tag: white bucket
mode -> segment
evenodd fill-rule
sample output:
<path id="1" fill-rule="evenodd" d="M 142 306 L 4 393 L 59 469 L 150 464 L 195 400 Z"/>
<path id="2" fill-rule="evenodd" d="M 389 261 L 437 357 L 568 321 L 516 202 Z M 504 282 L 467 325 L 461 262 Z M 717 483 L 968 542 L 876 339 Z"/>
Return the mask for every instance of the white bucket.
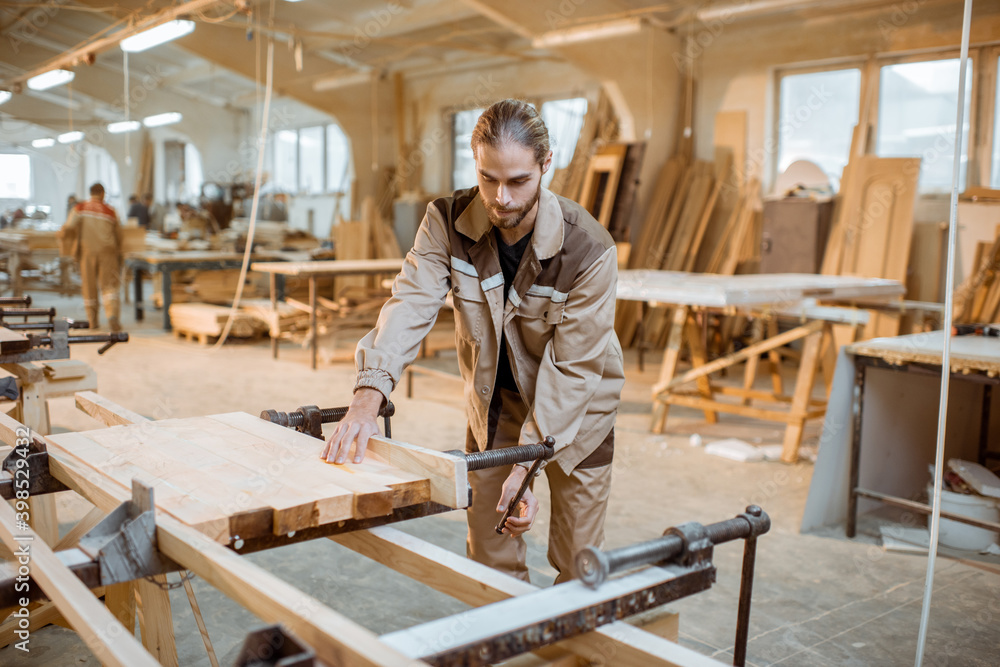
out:
<path id="1" fill-rule="evenodd" d="M 998 534 L 993 531 L 952 520 L 941 518 L 939 540 L 942 545 L 961 550 L 980 551 L 997 542 Z M 997 504 L 996 500 L 975 494 L 961 494 L 941 489 L 941 511 L 947 512 L 981 520 L 995 522 L 1000 521 L 1000 508 Z M 933 499 L 933 485 L 928 485 L 928 498 Z M 928 516 L 928 526 L 930 526 L 930 516 Z"/>

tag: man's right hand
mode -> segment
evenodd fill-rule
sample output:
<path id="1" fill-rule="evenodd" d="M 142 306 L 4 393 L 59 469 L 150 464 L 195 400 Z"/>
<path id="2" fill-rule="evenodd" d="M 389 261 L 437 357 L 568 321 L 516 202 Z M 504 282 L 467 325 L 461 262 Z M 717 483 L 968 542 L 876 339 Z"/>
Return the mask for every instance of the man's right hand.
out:
<path id="1" fill-rule="evenodd" d="M 351 450 L 351 445 L 355 444 L 353 463 L 360 463 L 363 459 L 367 446 L 369 437 L 379 434 L 377 422 L 378 413 L 384 401 L 382 393 L 374 389 L 363 387 L 356 391 L 345 416 L 339 423 L 324 447 L 321 458 L 329 463 L 344 464 Z"/>

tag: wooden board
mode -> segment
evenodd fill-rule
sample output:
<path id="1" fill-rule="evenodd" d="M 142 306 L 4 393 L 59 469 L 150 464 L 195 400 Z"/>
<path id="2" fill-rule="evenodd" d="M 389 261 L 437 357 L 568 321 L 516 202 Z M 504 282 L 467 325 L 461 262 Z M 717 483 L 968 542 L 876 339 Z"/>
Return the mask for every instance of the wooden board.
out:
<path id="1" fill-rule="evenodd" d="M 157 492 L 157 507 L 223 543 L 232 536 L 251 537 L 272 533 L 279 534 L 347 519 L 383 516 L 395 509 L 433 500 L 459 509 L 468 505 L 465 459 L 381 438 L 361 464 L 331 465 L 319 459 L 322 441 L 243 413 L 236 413 L 152 422 L 88 391 L 77 394 L 78 406 L 114 428 L 53 436 L 52 447 L 71 455 L 98 473 L 128 487 L 134 477 L 146 478 Z"/>
<path id="2" fill-rule="evenodd" d="M 12 354 L 25 351 L 30 349 L 30 342 L 24 334 L 1 327 L 0 328 L 0 354 Z"/>

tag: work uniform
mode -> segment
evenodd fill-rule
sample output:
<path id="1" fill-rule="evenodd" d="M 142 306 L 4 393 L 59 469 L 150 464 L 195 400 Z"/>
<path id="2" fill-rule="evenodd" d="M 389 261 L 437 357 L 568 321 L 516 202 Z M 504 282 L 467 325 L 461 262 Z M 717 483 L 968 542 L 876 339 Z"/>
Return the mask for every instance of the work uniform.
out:
<path id="1" fill-rule="evenodd" d="M 88 201 L 76 204 L 62 230 L 70 243 L 70 252 L 79 261 L 82 283 L 82 293 L 88 321 L 93 329 L 99 326 L 99 308 L 102 297 L 109 325 L 112 330 L 120 330 L 120 291 L 122 243 L 123 232 L 115 210 L 94 196 Z"/>
<path id="2" fill-rule="evenodd" d="M 499 242 L 476 187 L 431 203 L 375 328 L 360 341 L 357 348 L 358 386 L 376 388 L 387 398 L 434 323 L 448 293 L 452 292 L 456 317 L 456 347 L 465 390 L 468 425 L 467 451 L 541 442 L 548 435 L 555 439 L 556 453 L 545 469 L 552 495 L 548 555 L 562 582 L 573 577 L 572 558 L 581 547 L 603 544 L 603 524 L 610 484 L 614 424 L 624 379 L 621 349 L 613 329 L 617 278 L 617 250 L 608 232 L 582 207 L 543 188 L 540 194 L 535 225 L 512 280 L 505 280 Z M 474 503 L 468 512 L 470 557 L 526 580 L 524 540 L 494 533 L 501 490 L 510 468 L 470 472 Z M 509 367 L 510 379 L 506 379 L 504 356 Z"/>

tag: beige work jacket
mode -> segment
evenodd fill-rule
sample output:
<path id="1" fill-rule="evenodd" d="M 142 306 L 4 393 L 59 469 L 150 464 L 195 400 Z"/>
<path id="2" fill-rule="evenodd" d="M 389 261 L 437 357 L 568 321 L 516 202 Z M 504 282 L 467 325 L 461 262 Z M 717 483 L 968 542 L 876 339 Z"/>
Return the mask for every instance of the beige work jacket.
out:
<path id="1" fill-rule="evenodd" d="M 616 247 L 609 233 L 579 205 L 542 188 L 533 235 L 504 304 L 503 277 L 491 224 L 476 187 L 430 203 L 402 270 L 393 283 L 392 296 L 381 311 L 376 327 L 357 346 L 358 385 L 376 388 L 387 397 L 415 356 L 451 290 L 455 309 L 457 353 L 465 390 L 469 426 L 481 450 L 486 447 L 489 409 L 496 378 L 501 331 L 505 333 L 512 371 L 530 413 L 521 430 L 520 444 L 532 444 L 552 435 L 556 443 L 555 461 L 567 474 L 596 449 L 613 428 L 624 378 L 621 348 L 614 330 L 617 271 Z"/>

